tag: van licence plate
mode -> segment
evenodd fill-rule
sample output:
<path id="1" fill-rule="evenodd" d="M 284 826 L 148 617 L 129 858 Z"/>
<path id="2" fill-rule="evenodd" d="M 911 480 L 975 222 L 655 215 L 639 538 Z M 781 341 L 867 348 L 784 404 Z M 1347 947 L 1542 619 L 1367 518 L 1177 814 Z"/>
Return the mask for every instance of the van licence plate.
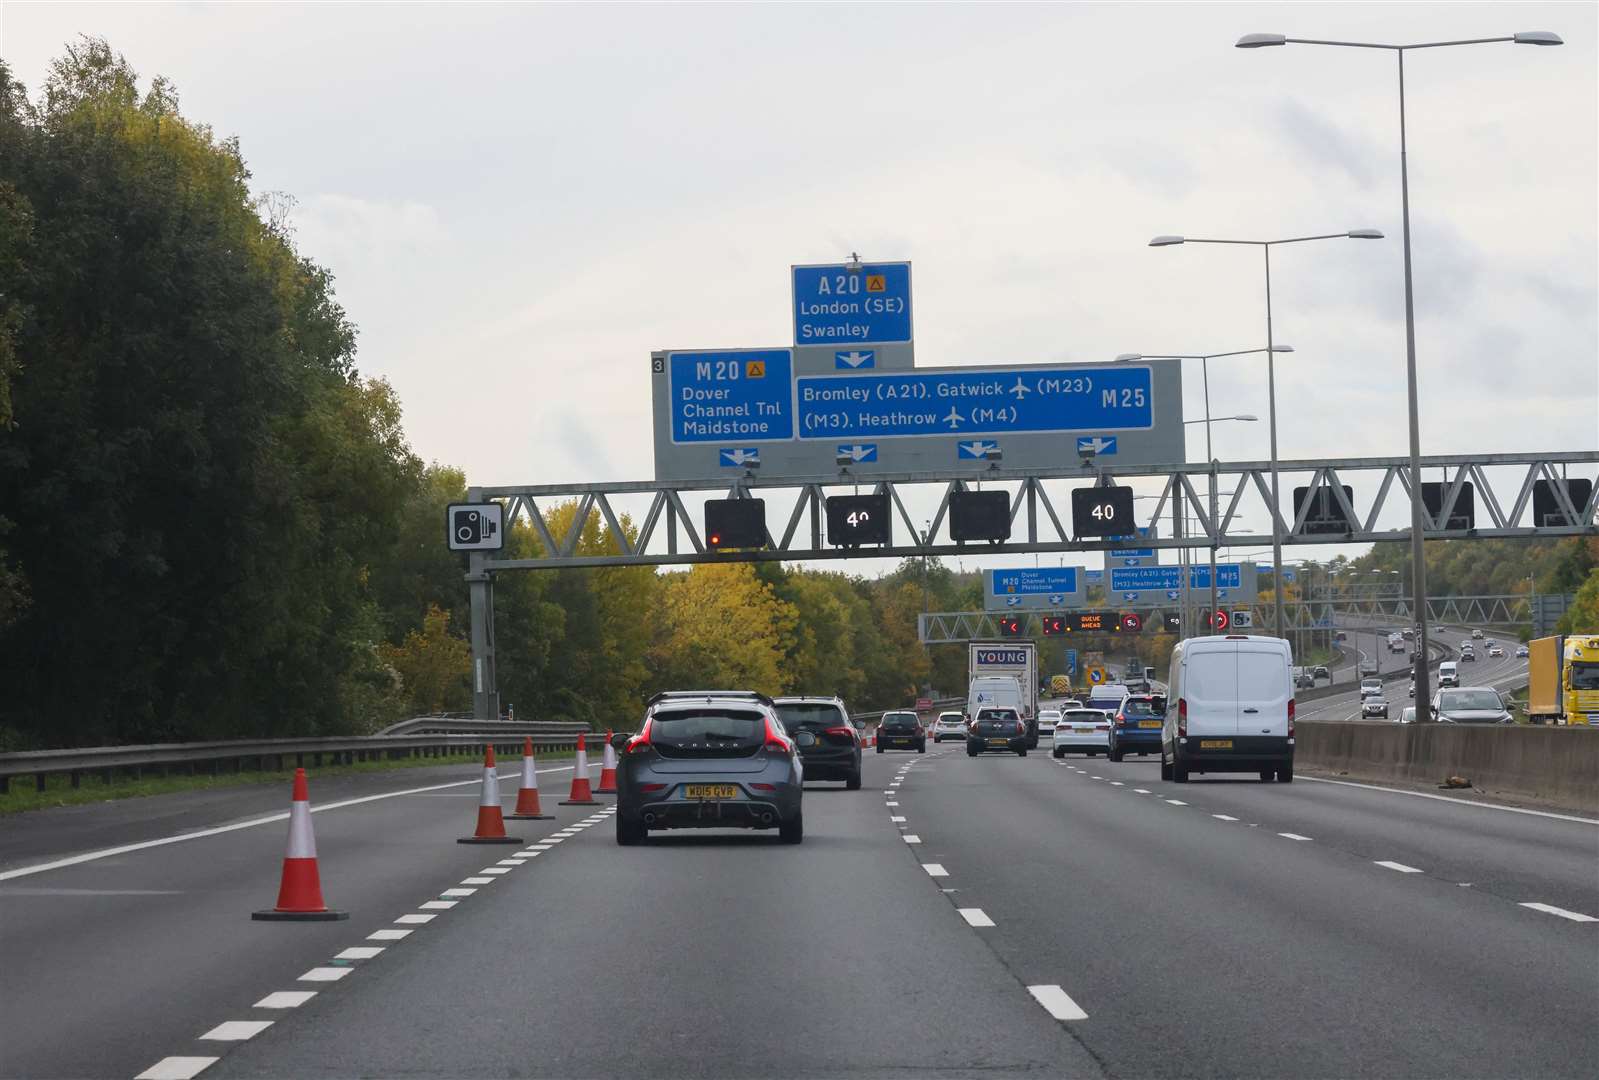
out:
<path id="1" fill-rule="evenodd" d="M 685 799 L 714 801 L 719 800 L 734 799 L 738 797 L 738 788 L 734 785 L 690 784 L 684 786 L 684 795 Z"/>
<path id="2" fill-rule="evenodd" d="M 1199 745 L 1201 749 L 1233 749 L 1233 740 L 1201 740 Z"/>

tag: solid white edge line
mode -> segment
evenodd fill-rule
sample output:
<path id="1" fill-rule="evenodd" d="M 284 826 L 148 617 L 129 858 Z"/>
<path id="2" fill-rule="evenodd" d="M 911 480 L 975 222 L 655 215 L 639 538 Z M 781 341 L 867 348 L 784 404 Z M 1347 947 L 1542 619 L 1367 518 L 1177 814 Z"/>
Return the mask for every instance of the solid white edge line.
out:
<path id="1" fill-rule="evenodd" d="M 993 921 L 981 908 L 958 908 L 958 912 L 970 926 L 979 928 L 996 926 Z"/>
<path id="2" fill-rule="evenodd" d="M 0 872 L 0 882 L 137 851 L 208 837 L 287 820 L 289 812 L 280 812 L 246 821 L 84 853 L 47 862 Z M 360 797 L 312 806 L 311 813 L 319 813 L 387 799 L 482 783 L 480 776 L 473 779 Z M 536 770 L 541 773 L 572 770 L 573 765 Z M 520 776 L 514 772 L 499 779 L 514 779 Z"/>
<path id="3" fill-rule="evenodd" d="M 190 1080 L 212 1064 L 221 1059 L 215 1056 L 170 1056 L 162 1059 L 148 1069 L 138 1075 L 134 1080 Z"/>
<path id="4" fill-rule="evenodd" d="M 1053 1018 L 1062 1021 L 1070 1021 L 1088 1019 L 1087 1013 L 1071 999 L 1058 984 L 1027 986 L 1028 991 Z"/>
<path id="5" fill-rule="evenodd" d="M 1577 922 L 1599 922 L 1599 918 L 1538 902 L 1522 902 L 1517 905 Z"/>
<path id="6" fill-rule="evenodd" d="M 1386 787 L 1377 785 L 1309 776 L 1301 773 L 1295 779 L 1397 794 L 1540 817 L 1599 826 L 1599 820 L 1552 812 L 1500 805 L 1479 801 Z"/>
<path id="7" fill-rule="evenodd" d="M 1375 865 L 1381 866 L 1388 869 L 1403 873 L 1424 873 L 1421 869 L 1409 866 L 1398 862 L 1382 860 L 1374 860 Z"/>
<path id="8" fill-rule="evenodd" d="M 272 1020 L 246 1020 L 244 1021 L 225 1021 L 200 1036 L 199 1040 L 210 1041 L 246 1041 L 276 1023 Z"/>

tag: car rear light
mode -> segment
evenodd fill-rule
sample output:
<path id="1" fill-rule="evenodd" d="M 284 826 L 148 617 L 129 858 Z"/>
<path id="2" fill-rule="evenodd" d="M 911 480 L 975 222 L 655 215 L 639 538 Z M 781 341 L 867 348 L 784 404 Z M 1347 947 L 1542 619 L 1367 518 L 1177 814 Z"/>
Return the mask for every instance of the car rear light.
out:
<path id="1" fill-rule="evenodd" d="M 1177 734 L 1179 738 L 1186 738 L 1187 734 L 1187 707 L 1185 698 L 1179 698 L 1178 707 Z"/>
<path id="2" fill-rule="evenodd" d="M 775 729 L 770 719 L 765 721 L 765 737 L 764 748 L 769 751 L 777 751 L 785 754 L 792 753 L 794 748 L 792 743 Z"/>
<path id="3" fill-rule="evenodd" d="M 630 738 L 624 748 L 624 754 L 631 754 L 648 752 L 651 748 L 650 735 L 650 723 L 647 721 L 639 733 Z"/>
<path id="4" fill-rule="evenodd" d="M 666 788 L 668 784 L 662 783 L 647 783 L 639 785 L 641 792 L 648 794 L 660 792 Z"/>
<path id="5" fill-rule="evenodd" d="M 1290 698 L 1287 705 L 1287 734 L 1289 738 L 1294 738 L 1294 727 L 1296 711 L 1296 703 L 1294 699 Z"/>
<path id="6" fill-rule="evenodd" d="M 776 792 L 776 785 L 762 782 L 755 782 L 748 785 L 753 790 L 765 792 Z"/>
<path id="7" fill-rule="evenodd" d="M 824 733 L 828 735 L 845 736 L 854 736 L 855 732 L 853 728 L 846 726 L 840 726 L 825 729 Z"/>

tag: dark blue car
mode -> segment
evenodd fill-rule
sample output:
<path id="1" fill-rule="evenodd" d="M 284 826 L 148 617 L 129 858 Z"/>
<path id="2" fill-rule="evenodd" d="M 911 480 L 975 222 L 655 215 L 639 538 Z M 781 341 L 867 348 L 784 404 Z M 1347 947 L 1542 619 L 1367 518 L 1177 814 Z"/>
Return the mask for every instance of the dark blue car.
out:
<path id="1" fill-rule="evenodd" d="M 1163 721 L 1166 705 L 1164 696 L 1136 693 L 1125 698 L 1114 716 L 1109 733 L 1108 758 L 1115 762 L 1121 761 L 1125 753 L 1147 754 L 1160 752 Z"/>

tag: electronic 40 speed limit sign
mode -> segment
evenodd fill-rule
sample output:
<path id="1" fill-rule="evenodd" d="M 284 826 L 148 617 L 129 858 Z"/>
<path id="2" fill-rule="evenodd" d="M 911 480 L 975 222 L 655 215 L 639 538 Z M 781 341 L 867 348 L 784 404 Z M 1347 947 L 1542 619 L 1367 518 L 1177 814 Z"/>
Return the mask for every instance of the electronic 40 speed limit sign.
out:
<path id="1" fill-rule="evenodd" d="M 1074 534 L 1078 537 L 1091 536 L 1122 536 L 1135 534 L 1133 519 L 1133 490 L 1126 486 L 1100 486 L 1072 490 L 1072 514 Z"/>

